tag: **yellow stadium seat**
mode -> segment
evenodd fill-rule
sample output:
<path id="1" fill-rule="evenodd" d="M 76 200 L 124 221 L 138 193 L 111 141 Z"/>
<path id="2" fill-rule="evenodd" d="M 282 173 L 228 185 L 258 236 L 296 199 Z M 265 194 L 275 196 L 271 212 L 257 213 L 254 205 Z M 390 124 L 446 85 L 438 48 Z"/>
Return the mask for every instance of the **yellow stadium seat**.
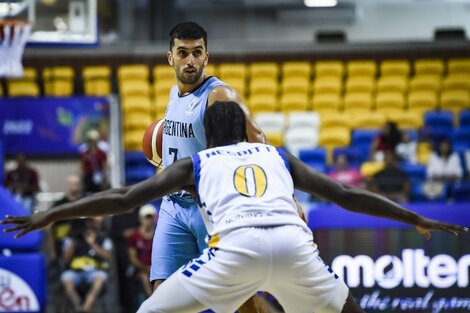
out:
<path id="1" fill-rule="evenodd" d="M 417 75 L 419 76 L 414 76 L 410 81 L 409 91 L 432 91 L 437 92 L 440 90 L 441 86 L 441 77 L 437 75 Z"/>
<path id="2" fill-rule="evenodd" d="M 436 92 L 432 91 L 411 91 L 408 95 L 408 110 L 411 112 L 416 112 L 423 113 L 429 111 L 436 110 L 438 106 L 438 100 Z"/>
<path id="3" fill-rule="evenodd" d="M 283 146 L 283 134 L 280 132 L 268 132 L 270 133 L 265 133 L 266 138 L 269 144 L 275 146 L 279 147 Z"/>
<path id="4" fill-rule="evenodd" d="M 320 114 L 321 120 L 321 124 L 320 122 L 321 128 L 322 130 L 328 128 L 328 129 L 333 128 L 344 128 L 349 130 L 351 126 L 351 118 L 349 115 L 345 114 L 338 113 L 333 115 L 327 114 Z"/>
<path id="5" fill-rule="evenodd" d="M 74 84 L 74 71 L 72 67 L 48 67 L 43 70 L 44 86 L 45 95 L 50 96 L 69 96 L 73 94 Z"/>
<path id="6" fill-rule="evenodd" d="M 218 74 L 221 80 L 225 80 L 229 78 L 245 79 L 248 75 L 247 65 L 243 63 L 221 63 L 219 66 L 218 70 Z"/>
<path id="7" fill-rule="evenodd" d="M 0 85 L 0 97 L 3 97 L 4 95 L 4 90 L 2 85 Z"/>
<path id="8" fill-rule="evenodd" d="M 384 76 L 380 77 L 377 83 L 377 90 L 379 93 L 384 92 L 399 92 L 403 93 L 407 91 L 408 85 L 408 80 L 403 76 Z"/>
<path id="9" fill-rule="evenodd" d="M 350 93 L 346 93 L 343 99 L 344 110 L 349 114 L 349 113 L 353 114 L 358 112 L 371 111 L 374 105 L 372 94 L 367 92 L 354 92 Z"/>
<path id="10" fill-rule="evenodd" d="M 427 165 L 431 154 L 432 152 L 432 148 L 430 143 L 428 142 L 419 142 L 417 146 L 417 159 L 418 163 L 422 164 Z"/>
<path id="11" fill-rule="evenodd" d="M 335 76 L 340 78 L 341 79 L 344 74 L 344 66 L 342 62 L 340 61 L 319 61 L 314 64 L 315 73 L 315 77 L 317 78 L 326 76 L 328 77 Z"/>
<path id="12" fill-rule="evenodd" d="M 148 81 L 149 77 L 149 69 L 147 65 L 139 64 L 135 64 L 137 65 L 123 65 L 118 67 L 118 80 L 121 82 L 125 80 L 141 80 Z"/>
<path id="13" fill-rule="evenodd" d="M 410 70 L 410 65 L 408 60 L 385 60 L 380 63 L 380 75 L 383 76 L 405 76 L 405 77 L 409 76 Z"/>
<path id="14" fill-rule="evenodd" d="M 296 77 L 293 77 L 289 78 L 284 78 L 282 81 L 281 86 L 282 90 L 282 94 L 297 93 L 303 93 L 307 95 L 309 94 L 310 88 L 310 81 L 304 78 Z"/>
<path id="15" fill-rule="evenodd" d="M 237 91 L 240 95 L 244 97 L 246 94 L 247 89 L 246 86 L 246 80 L 243 78 L 238 78 L 234 77 L 232 78 L 226 78 L 224 81 L 225 83 Z"/>
<path id="16" fill-rule="evenodd" d="M 377 111 L 370 111 L 366 112 L 361 112 L 353 116 L 352 121 L 354 128 L 369 129 L 374 129 L 381 128 L 384 124 L 386 121 L 386 117 L 385 113 Z"/>
<path id="17" fill-rule="evenodd" d="M 111 74 L 111 68 L 108 66 L 89 66 L 83 68 L 82 74 L 84 81 L 84 89 L 85 95 L 94 96 L 106 96 L 111 94 L 111 84 L 110 80 Z"/>
<path id="18" fill-rule="evenodd" d="M 249 69 L 251 79 L 265 78 L 278 80 L 279 72 L 279 67 L 277 63 L 271 62 L 256 62 L 250 64 Z"/>
<path id="19" fill-rule="evenodd" d="M 125 131 L 123 132 L 124 142 L 124 147 L 126 151 L 134 150 L 138 151 L 142 150 L 142 138 L 144 134 L 145 130 L 146 129 L 141 129 L 137 130 L 131 130 Z"/>
<path id="20" fill-rule="evenodd" d="M 356 93 L 358 92 L 371 93 L 375 91 L 375 78 L 371 76 L 370 77 L 364 76 L 352 76 L 354 77 L 349 77 L 346 82 L 346 93 Z"/>
<path id="21" fill-rule="evenodd" d="M 249 91 L 251 95 L 258 94 L 272 94 L 276 95 L 278 91 L 278 84 L 277 79 L 264 77 L 265 78 L 252 78 L 250 82 L 250 86 Z"/>
<path id="22" fill-rule="evenodd" d="M 153 91 L 155 96 L 164 95 L 169 95 L 170 92 L 172 87 L 175 85 L 175 81 L 174 78 L 172 79 L 162 79 L 158 81 L 155 81 L 153 85 Z"/>
<path id="23" fill-rule="evenodd" d="M 312 101 L 313 110 L 319 112 L 331 111 L 335 112 L 339 111 L 341 107 L 342 101 L 340 94 L 336 93 L 326 93 L 322 94 L 314 94 Z"/>
<path id="24" fill-rule="evenodd" d="M 311 68 L 311 63 L 307 61 L 301 62 L 303 61 L 298 61 L 300 62 L 286 62 L 282 63 L 281 68 L 283 81 L 284 80 L 292 78 L 303 78 L 307 80 L 307 81 L 310 80 L 312 66 Z"/>
<path id="25" fill-rule="evenodd" d="M 377 69 L 377 66 L 375 61 L 369 61 L 363 60 L 365 61 L 349 61 L 347 64 L 347 74 L 349 78 L 358 76 L 363 77 L 375 78 Z"/>
<path id="26" fill-rule="evenodd" d="M 215 64 L 209 64 L 204 67 L 204 69 L 205 73 L 209 76 L 216 76 L 218 75 L 217 68 Z"/>
<path id="27" fill-rule="evenodd" d="M 442 110 L 448 110 L 457 111 L 469 108 L 470 98 L 469 91 L 465 90 L 450 90 L 448 91 L 442 91 L 440 99 L 440 106 Z"/>
<path id="28" fill-rule="evenodd" d="M 165 65 L 156 65 L 153 70 L 153 76 L 154 82 L 157 82 L 161 80 L 175 80 L 175 71 L 173 67 L 168 64 L 163 64 Z"/>
<path id="29" fill-rule="evenodd" d="M 443 60 L 439 59 L 419 59 L 414 62 L 414 69 L 415 75 L 436 75 L 441 76 L 444 72 L 445 65 Z"/>
<path id="30" fill-rule="evenodd" d="M 157 95 L 155 99 L 154 106 L 155 118 L 163 118 L 165 114 L 167 106 L 169 102 L 169 94 L 165 94 L 167 95 Z"/>
<path id="31" fill-rule="evenodd" d="M 21 78 L 21 80 L 37 81 L 37 71 L 35 68 L 29 67 L 25 67 L 23 70 L 23 74 Z"/>
<path id="32" fill-rule="evenodd" d="M 149 113 L 139 112 L 131 112 L 128 114 L 124 114 L 123 118 L 124 120 L 124 129 L 125 131 L 134 130 L 141 130 L 145 131 L 145 130 L 149 124 L 150 125 L 152 121 L 152 119 Z"/>
<path id="33" fill-rule="evenodd" d="M 262 112 L 272 112 L 277 111 L 278 107 L 278 102 L 277 97 L 273 94 L 255 94 L 250 96 L 248 103 L 249 103 L 249 107 L 253 115 L 254 114 Z"/>
<path id="34" fill-rule="evenodd" d="M 410 111 L 402 111 L 400 112 L 392 112 L 387 115 L 388 119 L 389 120 L 395 122 L 399 128 L 404 129 L 417 129 L 422 126 L 423 122 L 423 120 L 422 116 L 420 112 Z"/>
<path id="35" fill-rule="evenodd" d="M 301 93 L 297 94 L 291 93 L 293 94 L 284 94 L 281 96 L 280 103 L 280 110 L 285 113 L 288 113 L 296 111 L 307 111 L 310 107 L 309 103 L 309 99 L 307 95 L 305 93 Z"/>
<path id="36" fill-rule="evenodd" d="M 405 109 L 405 99 L 403 93 L 396 91 L 394 92 L 383 92 L 377 93 L 375 102 L 376 104 L 377 111 L 386 113 L 386 114 L 390 112 L 401 111 Z"/>
<path id="37" fill-rule="evenodd" d="M 363 176 L 367 177 L 371 177 L 384 168 L 384 163 L 382 162 L 369 161 L 363 163 L 360 168 L 360 172 Z"/>
<path id="38" fill-rule="evenodd" d="M 120 86 L 120 93 L 121 97 L 138 96 L 142 96 L 149 97 L 151 93 L 149 84 L 147 81 L 137 80 L 127 80 L 129 81 L 124 81 L 120 83 L 119 88 Z"/>
<path id="39" fill-rule="evenodd" d="M 107 96 L 111 94 L 111 85 L 109 80 L 107 79 L 91 79 L 89 80 L 85 80 L 84 83 L 84 89 L 85 95 L 92 96 Z"/>
<path id="40" fill-rule="evenodd" d="M 449 75 L 458 74 L 470 74 L 470 58 L 458 58 L 454 59 L 449 59 L 447 64 L 448 72 Z"/>
<path id="41" fill-rule="evenodd" d="M 37 83 L 32 81 L 15 80 L 11 80 L 7 82 L 7 88 L 9 97 L 20 97 L 24 96 L 31 97 L 37 97 L 41 94 L 40 93 L 39 87 Z"/>
<path id="42" fill-rule="evenodd" d="M 314 94 L 329 93 L 335 93 L 340 94 L 342 91 L 342 81 L 340 77 L 339 76 L 335 77 L 327 76 L 329 77 L 321 77 L 314 80 L 313 86 L 313 90 Z"/>
<path id="43" fill-rule="evenodd" d="M 149 97 L 137 96 L 130 96 L 132 97 L 123 98 L 122 101 L 122 108 L 126 115 L 135 112 L 149 113 L 152 105 Z"/>
<path id="44" fill-rule="evenodd" d="M 443 90 L 465 90 L 470 91 L 470 74 L 452 74 L 448 76 L 443 80 Z"/>
<path id="45" fill-rule="evenodd" d="M 350 131 L 345 128 L 341 128 L 333 129 L 335 128 L 330 128 L 323 130 L 323 127 L 320 131 L 319 140 L 320 145 L 330 150 L 335 147 L 347 146 L 350 142 Z"/>

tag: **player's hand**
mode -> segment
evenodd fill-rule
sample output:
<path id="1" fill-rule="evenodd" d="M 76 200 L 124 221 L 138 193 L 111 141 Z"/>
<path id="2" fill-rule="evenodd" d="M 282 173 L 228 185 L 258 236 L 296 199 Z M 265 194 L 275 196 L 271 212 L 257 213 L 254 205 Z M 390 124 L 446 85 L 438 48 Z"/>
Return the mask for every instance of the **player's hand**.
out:
<path id="1" fill-rule="evenodd" d="M 421 218 L 419 222 L 415 227 L 418 232 L 423 235 L 427 239 L 431 239 L 431 231 L 444 231 L 452 234 L 456 236 L 464 232 L 468 232 L 468 228 L 459 225 L 447 223 L 425 218 Z"/>
<path id="2" fill-rule="evenodd" d="M 47 227 L 51 223 L 48 218 L 48 214 L 45 212 L 38 212 L 30 216 L 8 216 L 10 215 L 5 216 L 5 219 L 0 221 L 0 224 L 11 224 L 15 226 L 5 229 L 4 232 L 11 232 L 20 231 L 14 238 L 19 238 L 32 231 Z"/>

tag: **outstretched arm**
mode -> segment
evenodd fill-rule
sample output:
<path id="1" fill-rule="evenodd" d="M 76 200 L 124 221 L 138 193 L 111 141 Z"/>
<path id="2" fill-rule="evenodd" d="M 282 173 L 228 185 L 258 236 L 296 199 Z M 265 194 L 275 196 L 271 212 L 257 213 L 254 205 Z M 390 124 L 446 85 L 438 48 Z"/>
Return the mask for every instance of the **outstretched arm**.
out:
<path id="1" fill-rule="evenodd" d="M 5 220 L 0 221 L 1 224 L 12 224 L 17 225 L 4 231 L 8 232 L 19 231 L 21 232 L 14 237 L 19 237 L 31 231 L 43 228 L 56 221 L 81 217 L 101 216 L 125 213 L 154 199 L 159 198 L 167 194 L 181 190 L 184 186 L 193 185 L 194 181 L 192 162 L 191 158 L 184 158 L 176 162 L 161 173 L 132 186 L 104 191 L 82 199 L 69 203 L 29 216 L 18 217 L 12 216 L 7 216 Z"/>
<path id="2" fill-rule="evenodd" d="M 449 232 L 456 235 L 461 232 L 468 231 L 466 227 L 444 223 L 425 218 L 411 211 L 410 211 L 382 196 L 363 189 L 355 188 L 340 183 L 314 170 L 295 157 L 288 153 L 286 154 L 291 167 L 291 173 L 295 187 L 314 195 L 334 203 L 350 211 L 391 219 L 416 226 L 417 230 L 429 239 L 431 230 L 440 230 Z"/>

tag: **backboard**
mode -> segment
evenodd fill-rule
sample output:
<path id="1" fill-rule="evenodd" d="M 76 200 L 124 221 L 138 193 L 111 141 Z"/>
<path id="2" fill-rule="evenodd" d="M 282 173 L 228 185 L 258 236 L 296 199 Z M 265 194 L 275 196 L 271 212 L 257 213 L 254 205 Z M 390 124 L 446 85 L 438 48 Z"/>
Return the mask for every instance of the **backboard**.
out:
<path id="1" fill-rule="evenodd" d="M 97 45 L 98 39 L 97 0 L 12 0 L 8 1 L 0 0 L 0 19 L 28 20 L 32 26 L 31 34 L 28 43 L 29 45 L 40 46 L 59 45 L 64 46 L 87 45 Z"/>

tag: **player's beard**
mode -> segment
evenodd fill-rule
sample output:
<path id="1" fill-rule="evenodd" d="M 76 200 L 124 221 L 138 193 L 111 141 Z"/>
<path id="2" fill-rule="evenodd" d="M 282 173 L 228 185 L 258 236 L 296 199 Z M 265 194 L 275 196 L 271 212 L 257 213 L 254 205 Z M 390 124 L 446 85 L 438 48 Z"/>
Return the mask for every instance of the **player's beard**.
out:
<path id="1" fill-rule="evenodd" d="M 177 73 L 178 80 L 184 84 L 193 84 L 197 82 L 200 78 L 202 75 L 204 69 L 204 65 L 201 65 L 199 69 L 196 69 L 196 72 L 194 76 L 188 78 L 183 75 L 185 75 L 184 70 L 180 72 L 178 70 Z"/>

